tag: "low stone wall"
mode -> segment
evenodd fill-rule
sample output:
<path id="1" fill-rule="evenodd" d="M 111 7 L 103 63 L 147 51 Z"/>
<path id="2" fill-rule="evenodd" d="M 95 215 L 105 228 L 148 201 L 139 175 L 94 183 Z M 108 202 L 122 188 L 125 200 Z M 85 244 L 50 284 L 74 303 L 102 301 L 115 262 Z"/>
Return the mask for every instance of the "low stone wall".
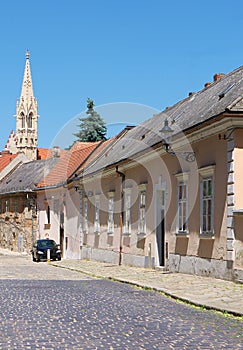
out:
<path id="1" fill-rule="evenodd" d="M 168 267 L 169 271 L 173 272 L 177 272 L 190 274 L 194 274 L 202 276 L 208 276 L 228 280 L 234 280 L 235 278 L 233 272 L 232 263 L 224 260 L 207 259 L 191 256 L 183 256 L 174 254 L 170 254 L 169 258 Z"/>
<path id="2" fill-rule="evenodd" d="M 81 259 L 92 260 L 109 263 L 118 265 L 119 263 L 119 252 L 109 251 L 110 250 L 105 250 L 94 248 L 84 246 L 82 247 L 81 248 Z M 150 258 L 147 256 L 141 256 L 129 254 L 122 253 L 121 261 L 123 266 L 124 265 L 137 267 L 141 267 L 154 268 L 154 258 Z"/>

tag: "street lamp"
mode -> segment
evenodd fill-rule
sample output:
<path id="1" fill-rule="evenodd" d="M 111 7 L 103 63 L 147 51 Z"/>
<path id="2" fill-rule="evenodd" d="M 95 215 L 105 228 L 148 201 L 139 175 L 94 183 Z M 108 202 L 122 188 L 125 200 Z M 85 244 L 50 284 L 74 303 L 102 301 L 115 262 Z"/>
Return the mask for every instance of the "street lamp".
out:
<path id="1" fill-rule="evenodd" d="M 171 144 L 172 135 L 174 131 L 169 125 L 168 120 L 169 119 L 165 119 L 163 128 L 160 130 L 158 131 L 161 132 L 163 138 L 162 141 L 164 147 L 166 152 L 171 155 L 173 156 L 177 156 L 184 159 L 188 162 L 192 162 L 195 161 L 195 153 L 193 152 L 176 152 L 172 151 Z"/>

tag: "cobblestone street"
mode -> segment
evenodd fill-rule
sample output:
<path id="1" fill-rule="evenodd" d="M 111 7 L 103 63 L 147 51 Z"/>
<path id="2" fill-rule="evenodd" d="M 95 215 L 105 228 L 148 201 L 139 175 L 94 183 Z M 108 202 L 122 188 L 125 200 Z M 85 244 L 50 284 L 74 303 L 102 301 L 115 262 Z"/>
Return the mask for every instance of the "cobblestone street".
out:
<path id="1" fill-rule="evenodd" d="M 1 350 L 40 349 L 107 349 L 206 349 L 243 349 L 243 320 L 231 317 L 226 317 L 218 313 L 197 309 L 187 305 L 179 303 L 165 297 L 157 292 L 141 289 L 125 284 L 86 276 L 78 272 L 52 266 L 47 263 L 33 263 L 29 257 L 17 256 L 0 256 L 0 346 Z"/>

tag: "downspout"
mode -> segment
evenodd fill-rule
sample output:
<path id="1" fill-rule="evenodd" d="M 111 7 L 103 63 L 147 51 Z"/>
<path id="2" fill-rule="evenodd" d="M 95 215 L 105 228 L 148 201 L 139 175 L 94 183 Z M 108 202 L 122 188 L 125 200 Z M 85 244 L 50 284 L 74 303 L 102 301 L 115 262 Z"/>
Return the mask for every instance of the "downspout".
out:
<path id="1" fill-rule="evenodd" d="M 120 238 L 119 255 L 119 265 L 123 264 L 122 263 L 122 239 L 123 233 L 124 215 L 124 197 L 123 199 L 124 193 L 124 188 L 125 178 L 125 174 L 121 172 L 118 170 L 118 166 L 116 166 L 116 173 L 120 176 L 122 181 L 121 186 L 121 204 L 120 221 Z"/>

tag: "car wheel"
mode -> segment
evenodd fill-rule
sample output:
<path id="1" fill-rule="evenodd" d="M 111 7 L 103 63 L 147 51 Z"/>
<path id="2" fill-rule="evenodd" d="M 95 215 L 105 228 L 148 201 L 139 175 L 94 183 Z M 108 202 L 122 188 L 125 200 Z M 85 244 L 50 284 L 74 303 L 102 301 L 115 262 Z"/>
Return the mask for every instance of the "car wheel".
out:
<path id="1" fill-rule="evenodd" d="M 61 261 L 61 257 L 57 257 L 59 258 L 56 260 Z"/>

